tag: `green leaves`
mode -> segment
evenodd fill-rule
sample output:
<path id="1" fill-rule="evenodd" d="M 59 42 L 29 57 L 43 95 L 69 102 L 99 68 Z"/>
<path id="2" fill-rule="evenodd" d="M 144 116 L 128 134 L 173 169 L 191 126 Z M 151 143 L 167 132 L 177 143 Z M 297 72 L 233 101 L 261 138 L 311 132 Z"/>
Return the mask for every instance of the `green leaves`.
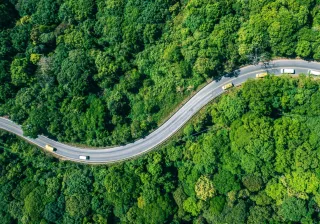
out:
<path id="1" fill-rule="evenodd" d="M 255 192 L 260 190 L 262 185 L 262 181 L 260 177 L 252 175 L 248 175 L 244 177 L 243 176 L 242 181 L 243 183 L 246 188 L 250 191 Z"/>
<path id="2" fill-rule="evenodd" d="M 306 208 L 305 207 L 305 203 L 303 200 L 295 198 L 296 197 L 290 197 L 285 200 L 284 201 L 280 208 L 279 213 L 280 216 L 282 217 L 283 221 L 291 221 L 298 222 L 302 219 L 301 218 L 306 216 L 307 212 Z"/>
<path id="3" fill-rule="evenodd" d="M 265 55 L 272 57 L 299 57 L 320 60 L 320 44 L 319 40 L 320 18 L 317 1 L 270 0 L 258 1 L 192 0 L 188 1 L 86 0 L 11 0 L 0 4 L 0 112 L 21 123 L 25 134 L 31 137 L 43 134 L 56 138 L 60 141 L 99 146 L 122 144 L 145 136 L 168 116 L 182 101 L 209 78 L 216 78 L 252 61 L 247 57 L 256 51 L 262 60 L 267 60 Z M 103 223 L 107 222 L 138 223 L 181 223 L 188 222 L 229 223 L 300 222 L 312 219 L 317 222 L 319 218 L 313 212 L 313 204 L 319 203 L 319 182 L 318 178 L 320 137 L 319 107 L 320 103 L 319 84 L 306 76 L 299 79 L 268 77 L 262 80 L 246 82 L 239 90 L 222 97 L 184 129 L 183 136 L 162 151 L 111 168 L 103 166 L 88 168 L 67 163 L 58 163 L 49 157 L 45 157 L 35 148 L 1 135 L 9 151 L 1 153 L 0 174 L 0 217 L 1 223 L 55 223 Z"/>
<path id="4" fill-rule="evenodd" d="M 235 190 L 233 191 L 239 190 L 240 187 L 233 174 L 228 171 L 224 170 L 220 170 L 219 173 L 215 174 L 213 180 L 214 185 L 220 194 L 226 194 L 229 192 Z"/>
<path id="5" fill-rule="evenodd" d="M 314 1 L 264 1 L 247 4 L 240 1 L 211 1 L 195 0 L 182 2 L 172 1 L 84 1 L 68 0 L 63 2 L 55 0 L 26 1 L 18 0 L 15 6 L 11 3 L 1 3 L 0 8 L 2 19 L 0 30 L 0 58 L 6 60 L 10 65 L 10 78 L 0 83 L 0 100 L 6 104 L 0 108 L 2 112 L 8 114 L 21 123 L 30 123 L 29 132 L 32 136 L 42 133 L 58 138 L 63 141 L 102 146 L 110 144 L 121 144 L 145 136 L 160 123 L 189 95 L 209 78 L 218 78 L 244 64 L 251 63 L 247 56 L 257 51 L 262 60 L 267 60 L 265 55 L 274 56 L 313 57 L 318 58 L 319 39 L 317 31 L 320 24 Z M 268 115 L 272 112 L 277 116 L 295 106 L 292 95 L 283 95 L 280 99 L 277 95 L 282 88 L 272 91 L 271 81 L 265 81 L 265 86 L 254 88 L 244 93 L 242 97 L 231 96 L 224 98 L 219 108 L 214 107 L 212 111 L 213 121 L 223 126 L 232 124 L 250 109 L 256 115 Z M 20 87 L 36 89 L 30 97 L 32 109 L 24 109 L 24 105 L 12 103 L 20 96 Z M 48 109 L 48 128 L 36 127 L 35 123 L 31 121 L 36 119 L 37 113 L 32 111 L 39 107 Z M 85 103 L 82 110 L 73 113 L 74 106 L 65 104 L 80 96 L 84 102 L 89 102 L 92 95 L 100 101 L 100 105 Z M 298 104 L 311 96 L 299 94 Z M 252 156 L 246 155 L 242 162 L 251 161 Z M 283 107 L 277 111 L 273 110 L 279 103 Z M 288 85 L 279 79 L 277 85 Z M 255 170 L 253 162 L 247 169 Z M 246 105 L 246 100 L 252 95 L 250 103 Z M 259 100 L 262 95 L 270 101 Z M 94 107 L 102 114 L 93 113 Z M 271 91 L 266 94 L 268 87 Z"/>
<path id="6" fill-rule="evenodd" d="M 196 201 L 193 197 L 189 197 L 188 199 L 184 201 L 183 205 L 183 209 L 187 212 L 191 213 L 193 216 L 197 216 L 199 213 L 201 209 L 201 204 Z"/>
<path id="7" fill-rule="evenodd" d="M 213 109 L 211 114 L 213 118 L 213 122 L 221 125 L 225 125 L 228 126 L 234 121 L 241 117 L 244 113 L 246 109 L 246 106 L 244 101 L 242 98 L 235 95 L 229 95 L 227 96 L 222 98 L 219 104 L 217 104 L 213 105 Z"/>
<path id="8" fill-rule="evenodd" d="M 93 9 L 95 5 L 94 1 L 90 0 L 82 0 L 78 1 L 74 0 L 68 0 L 63 3 L 60 7 L 59 12 L 59 18 L 67 22 L 75 20 L 78 21 L 82 21 L 93 15 Z"/>
<path id="9" fill-rule="evenodd" d="M 45 188 L 40 187 L 36 188 L 29 194 L 27 196 L 24 200 L 24 209 L 26 217 L 27 220 L 31 220 L 34 222 L 36 222 L 40 220 L 41 218 L 41 214 L 44 208 L 42 201 L 42 194 L 44 193 L 44 189 Z"/>
<path id="10" fill-rule="evenodd" d="M 87 94 L 90 88 L 92 88 L 91 77 L 94 70 L 93 70 L 85 51 L 76 50 L 69 52 L 68 58 L 62 61 L 61 69 L 57 76 L 57 80 L 66 93 L 72 96 L 79 96 Z"/>
<path id="11" fill-rule="evenodd" d="M 12 83 L 17 86 L 22 86 L 28 84 L 30 84 L 30 82 L 32 79 L 30 72 L 30 67 L 29 62 L 27 58 L 17 58 L 13 60 L 10 67 L 11 77 Z"/>
<path id="12" fill-rule="evenodd" d="M 287 77 L 274 77 L 249 82 L 240 90 L 224 96 L 206 109 L 189 124 L 179 138 L 157 151 L 140 158 L 110 167 L 102 166 L 88 167 L 71 163 L 59 162 L 42 155 L 40 150 L 10 137 L 4 137 L 2 143 L 8 150 L 2 152 L 0 165 L 3 173 L 0 179 L 0 198 L 3 202 L 0 211 L 6 219 L 38 223 L 42 221 L 51 222 L 97 222 L 103 223 L 111 219 L 123 222 L 146 223 L 186 222 L 200 220 L 210 223 L 246 223 L 319 221 L 316 212 L 319 201 L 319 190 L 320 182 L 318 173 L 320 156 L 318 149 L 320 145 L 319 136 L 320 122 L 318 110 L 318 82 L 304 76 L 294 79 Z M 104 124 L 106 118 L 102 116 L 104 110 L 109 110 L 107 104 L 96 95 L 65 98 L 61 112 L 69 114 L 64 125 L 70 125 L 68 136 L 84 136 L 95 144 L 100 137 L 98 131 L 105 130 Z M 41 125 L 47 123 L 46 108 L 38 108 L 39 120 L 31 109 L 37 105 L 32 99 L 33 95 L 42 95 L 40 89 L 25 88 L 20 90 L 16 104 L 30 115 L 25 125 L 30 124 L 35 133 L 43 130 Z M 116 138 L 126 140 L 131 130 L 116 128 Z M 260 101 L 265 108 L 269 108 L 268 113 L 249 104 Z M 110 95 L 110 99 L 119 102 L 117 96 Z M 238 116 L 237 107 L 232 104 L 241 105 Z M 216 122 L 210 123 L 211 119 L 225 123 Z M 78 122 L 85 126 L 77 127 Z M 115 113 L 115 118 L 122 118 Z"/>
<path id="13" fill-rule="evenodd" d="M 206 176 L 201 176 L 196 183 L 195 187 L 195 191 L 198 198 L 205 201 L 210 198 L 214 196 L 215 192 L 215 190 L 212 181 Z"/>

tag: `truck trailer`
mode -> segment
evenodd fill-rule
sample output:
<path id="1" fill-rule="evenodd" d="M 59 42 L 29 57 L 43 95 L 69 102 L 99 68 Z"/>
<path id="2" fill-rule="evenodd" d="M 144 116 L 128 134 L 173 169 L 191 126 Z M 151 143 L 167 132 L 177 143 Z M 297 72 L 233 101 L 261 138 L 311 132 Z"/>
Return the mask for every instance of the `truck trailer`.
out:
<path id="1" fill-rule="evenodd" d="M 310 70 L 308 70 L 308 74 L 313 75 L 319 76 L 320 75 L 320 71 Z"/>
<path id="2" fill-rule="evenodd" d="M 293 69 L 281 69 L 281 73 L 284 74 L 284 73 L 289 74 L 294 74 L 295 72 L 295 70 Z"/>

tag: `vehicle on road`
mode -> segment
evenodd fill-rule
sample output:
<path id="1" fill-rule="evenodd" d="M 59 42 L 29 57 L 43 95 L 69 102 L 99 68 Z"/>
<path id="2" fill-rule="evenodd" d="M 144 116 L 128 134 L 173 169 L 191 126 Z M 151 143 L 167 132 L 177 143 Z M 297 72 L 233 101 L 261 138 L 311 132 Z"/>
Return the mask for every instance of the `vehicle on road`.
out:
<path id="1" fill-rule="evenodd" d="M 284 74 L 284 73 L 289 74 L 294 74 L 295 73 L 295 69 L 281 69 L 281 73 Z"/>
<path id="2" fill-rule="evenodd" d="M 233 87 L 233 83 L 231 83 L 233 82 L 229 83 L 223 86 L 222 87 L 223 90 L 226 90 L 232 87 Z"/>
<path id="3" fill-rule="evenodd" d="M 262 78 L 267 76 L 269 74 L 267 73 L 258 73 L 257 75 L 256 73 L 256 78 Z"/>
<path id="4" fill-rule="evenodd" d="M 80 154 L 79 159 L 84 160 L 89 160 L 91 158 L 89 156 L 85 156 L 81 155 Z"/>
<path id="5" fill-rule="evenodd" d="M 310 70 L 308 70 L 308 74 L 313 75 L 319 76 L 320 75 L 320 71 Z"/>
<path id="6" fill-rule="evenodd" d="M 45 149 L 48 151 L 52 152 L 57 151 L 57 149 L 47 144 L 46 146 L 45 144 Z"/>

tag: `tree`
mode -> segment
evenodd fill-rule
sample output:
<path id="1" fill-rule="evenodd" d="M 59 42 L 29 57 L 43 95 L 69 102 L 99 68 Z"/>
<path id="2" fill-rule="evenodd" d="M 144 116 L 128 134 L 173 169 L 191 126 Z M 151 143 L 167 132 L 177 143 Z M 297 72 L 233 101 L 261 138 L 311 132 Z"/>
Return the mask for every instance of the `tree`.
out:
<path id="1" fill-rule="evenodd" d="M 245 103 L 240 97 L 236 96 L 233 96 L 227 95 L 223 97 L 222 96 L 221 103 L 217 104 L 213 107 L 212 113 L 213 121 L 214 123 L 218 123 L 222 125 L 229 125 L 234 121 L 242 116 L 245 111 Z"/>
<path id="2" fill-rule="evenodd" d="M 193 197 L 189 197 L 188 199 L 183 202 L 183 209 L 188 212 L 192 214 L 193 216 L 197 216 L 200 213 L 201 209 L 201 204 L 196 201 Z"/>
<path id="3" fill-rule="evenodd" d="M 18 16 L 13 4 L 10 2 L 1 2 L 0 5 L 0 28 L 9 27 L 16 18 Z"/>
<path id="4" fill-rule="evenodd" d="M 62 216 L 63 212 L 63 210 L 59 206 L 57 202 L 51 202 L 53 203 L 48 203 L 45 207 L 43 214 L 43 217 L 47 220 L 51 222 L 55 222 Z"/>
<path id="5" fill-rule="evenodd" d="M 44 189 L 42 188 L 36 188 L 29 194 L 27 196 L 24 201 L 24 209 L 28 217 L 35 222 L 39 221 L 41 218 L 41 214 L 44 208 L 42 196 Z"/>
<path id="6" fill-rule="evenodd" d="M 109 110 L 112 115 L 127 115 L 130 111 L 129 101 L 126 95 L 122 94 L 121 93 L 120 91 L 116 91 L 112 93 L 112 94 L 107 100 L 108 104 L 107 105 Z"/>
<path id="7" fill-rule="evenodd" d="M 47 115 L 48 113 L 46 108 L 43 108 L 43 106 L 40 106 L 30 111 L 28 119 L 23 123 L 22 128 L 24 132 L 24 135 L 34 138 L 35 138 L 40 134 L 41 134 L 45 133 L 46 127 L 48 123 L 48 119 Z"/>
<path id="8" fill-rule="evenodd" d="M 91 16 L 93 11 L 94 3 L 93 1 L 83 1 L 79 2 L 72 0 L 68 0 L 61 5 L 59 11 L 59 18 L 65 21 L 69 21 L 74 19 L 80 21 L 81 21 Z"/>
<path id="9" fill-rule="evenodd" d="M 94 88 L 92 81 L 92 74 L 94 71 L 90 62 L 84 51 L 79 50 L 75 50 L 70 52 L 68 58 L 64 59 L 61 64 L 61 69 L 57 76 L 57 80 L 66 93 L 72 96 L 79 96 L 84 95 L 88 93 L 90 88 Z"/>
<path id="10" fill-rule="evenodd" d="M 28 60 L 25 58 L 17 58 L 15 59 L 14 59 L 10 67 L 11 76 L 12 82 L 13 84 L 18 86 L 23 85 L 29 84 L 30 80 L 31 82 L 30 72 L 30 68 Z"/>
<path id="11" fill-rule="evenodd" d="M 249 191 L 254 192 L 259 191 L 261 189 L 262 181 L 260 177 L 253 175 L 249 175 L 244 177 L 243 176 L 242 181 L 244 185 Z"/>
<path id="12" fill-rule="evenodd" d="M 219 193 L 223 194 L 227 194 L 229 192 L 233 190 L 238 190 L 240 186 L 239 185 L 237 181 L 235 180 L 235 176 L 231 173 L 227 171 L 222 169 L 218 173 L 214 175 L 213 182 L 214 185 L 219 192 Z"/>
<path id="13" fill-rule="evenodd" d="M 10 83 L 10 78 L 9 65 L 8 61 L 3 60 L 1 61 L 0 62 L 0 83 L 1 81 L 0 88 L 0 102 L 5 102 L 9 97 L 12 93 L 12 91 Z"/>
<path id="14" fill-rule="evenodd" d="M 223 196 L 216 196 L 211 199 L 210 200 L 210 204 L 208 209 L 204 211 L 204 216 L 206 219 L 207 220 L 211 222 L 214 222 L 216 218 L 220 215 L 224 208 L 226 200 L 225 199 Z"/>
<path id="15" fill-rule="evenodd" d="M 162 223 L 166 222 L 173 211 L 170 202 L 169 198 L 166 196 L 165 197 L 161 197 L 157 198 L 154 202 L 149 203 L 141 209 L 131 208 L 128 212 L 130 216 L 128 217 L 130 222 L 141 223 Z M 130 217 L 131 216 L 136 216 L 134 217 Z"/>
<path id="16" fill-rule="evenodd" d="M 90 207 L 90 197 L 89 195 L 81 194 L 75 194 L 71 196 L 66 198 L 66 212 L 72 217 L 84 217 L 88 214 Z"/>
<path id="17" fill-rule="evenodd" d="M 224 223 L 245 223 L 246 217 L 247 219 L 248 214 L 246 211 L 246 205 L 244 201 L 242 199 L 239 203 L 232 207 L 226 207 L 224 211 L 222 213 L 220 217 L 222 218 L 221 222 Z"/>
<path id="18" fill-rule="evenodd" d="M 24 52 L 26 49 L 28 45 L 30 35 L 29 35 L 31 30 L 31 26 L 29 22 L 30 22 L 30 18 L 29 16 L 25 16 L 20 19 L 20 23 L 19 25 L 14 27 L 12 31 L 9 33 L 11 38 L 13 49 L 14 47 L 15 51 L 22 52 Z M 27 1 L 30 2 L 32 1 Z"/>
<path id="19" fill-rule="evenodd" d="M 206 176 L 201 176 L 196 183 L 195 187 L 195 191 L 198 198 L 205 201 L 210 198 L 215 194 L 215 190 L 213 186 L 213 184 L 210 179 Z"/>
<path id="20" fill-rule="evenodd" d="M 311 54 L 311 50 L 312 48 L 310 42 L 303 40 L 301 41 L 299 41 L 297 45 L 296 51 L 297 55 L 301 57 L 306 58 Z"/>
<path id="21" fill-rule="evenodd" d="M 270 210 L 272 210 L 268 207 L 253 206 L 249 208 L 251 209 L 250 210 L 247 223 L 250 224 L 256 224 L 269 222 L 267 221 L 270 220 Z"/>
<path id="22" fill-rule="evenodd" d="M 303 200 L 295 198 L 296 197 L 289 197 L 285 199 L 279 210 L 279 215 L 282 217 L 283 221 L 290 221 L 299 222 L 301 219 L 302 218 L 306 216 L 307 212 L 305 205 L 305 203 Z"/>
<path id="23" fill-rule="evenodd" d="M 33 21 L 38 24 L 44 24 L 48 25 L 53 24 L 58 22 L 57 11 L 58 13 L 59 6 L 57 1 L 55 0 L 40 0 L 38 4 L 37 5 L 37 9 L 33 17 Z"/>
<path id="24" fill-rule="evenodd" d="M 79 170 L 80 169 L 76 170 L 69 169 L 67 174 L 66 172 L 65 175 L 65 180 L 64 178 L 65 188 L 64 192 L 66 195 L 70 195 L 79 194 L 77 195 L 85 194 L 88 192 L 90 184 L 91 184 L 91 179 L 86 175 L 85 171 Z"/>
<path id="25" fill-rule="evenodd" d="M 139 182 L 137 182 L 136 178 L 135 178 L 131 176 L 127 173 L 124 174 L 119 168 L 114 168 L 116 169 L 110 169 L 104 180 L 104 185 L 107 192 L 107 197 L 109 201 L 118 206 L 126 206 L 132 199 L 133 198 L 137 197 L 137 186 L 139 186 Z"/>

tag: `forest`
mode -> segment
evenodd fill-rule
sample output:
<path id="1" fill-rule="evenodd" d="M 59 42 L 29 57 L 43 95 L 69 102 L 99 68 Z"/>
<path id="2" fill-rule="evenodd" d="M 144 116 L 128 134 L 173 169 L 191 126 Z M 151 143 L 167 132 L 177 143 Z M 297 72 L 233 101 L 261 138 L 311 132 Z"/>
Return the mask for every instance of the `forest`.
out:
<path id="1" fill-rule="evenodd" d="M 308 60 L 320 60 L 320 0 L 0 0 L 0 116 L 5 116 L 22 125 L 25 135 L 32 137 L 42 134 L 62 142 L 99 146 L 125 144 L 145 136 L 161 124 L 182 102 L 208 81 L 216 79 L 240 67 L 251 63 L 255 51 L 265 61 L 275 58 L 302 58 Z M 195 116 L 177 135 L 153 152 L 132 160 L 108 166 L 104 165 L 91 166 L 61 161 L 9 133 L 0 131 L 0 223 L 45 224 L 91 224 L 119 223 L 150 224 L 163 223 L 224 224 L 299 223 L 308 224 L 320 222 L 320 81 L 304 75 L 294 78 L 289 76 L 277 77 L 271 75 L 261 80 L 251 80 L 217 99 Z"/>
<path id="2" fill-rule="evenodd" d="M 25 135 L 32 137 L 42 134 L 63 142 L 83 144 L 93 146 L 102 146 L 124 144 L 145 136 L 161 124 L 180 103 L 206 81 L 218 78 L 240 66 L 252 63 L 250 57 L 257 49 L 261 61 L 276 57 L 302 58 L 320 60 L 320 0 L 148 0 L 1 0 L 0 5 L 0 116 L 8 116 L 14 121 L 22 125 Z"/>
<path id="3" fill-rule="evenodd" d="M 269 76 L 262 80 L 251 80 L 211 103 L 192 119 L 178 135 L 157 150 L 141 157 L 120 164 L 89 166 L 59 160 L 47 155 L 37 148 L 5 132 L 0 132 L 0 223 L 46 224 L 53 223 L 69 224 L 110 223 L 131 223 L 138 224 L 153 223 L 235 224 L 248 223 L 252 224 L 271 223 L 301 223 L 308 224 L 320 222 L 320 102 L 320 81 L 303 75 L 298 78 Z"/>

